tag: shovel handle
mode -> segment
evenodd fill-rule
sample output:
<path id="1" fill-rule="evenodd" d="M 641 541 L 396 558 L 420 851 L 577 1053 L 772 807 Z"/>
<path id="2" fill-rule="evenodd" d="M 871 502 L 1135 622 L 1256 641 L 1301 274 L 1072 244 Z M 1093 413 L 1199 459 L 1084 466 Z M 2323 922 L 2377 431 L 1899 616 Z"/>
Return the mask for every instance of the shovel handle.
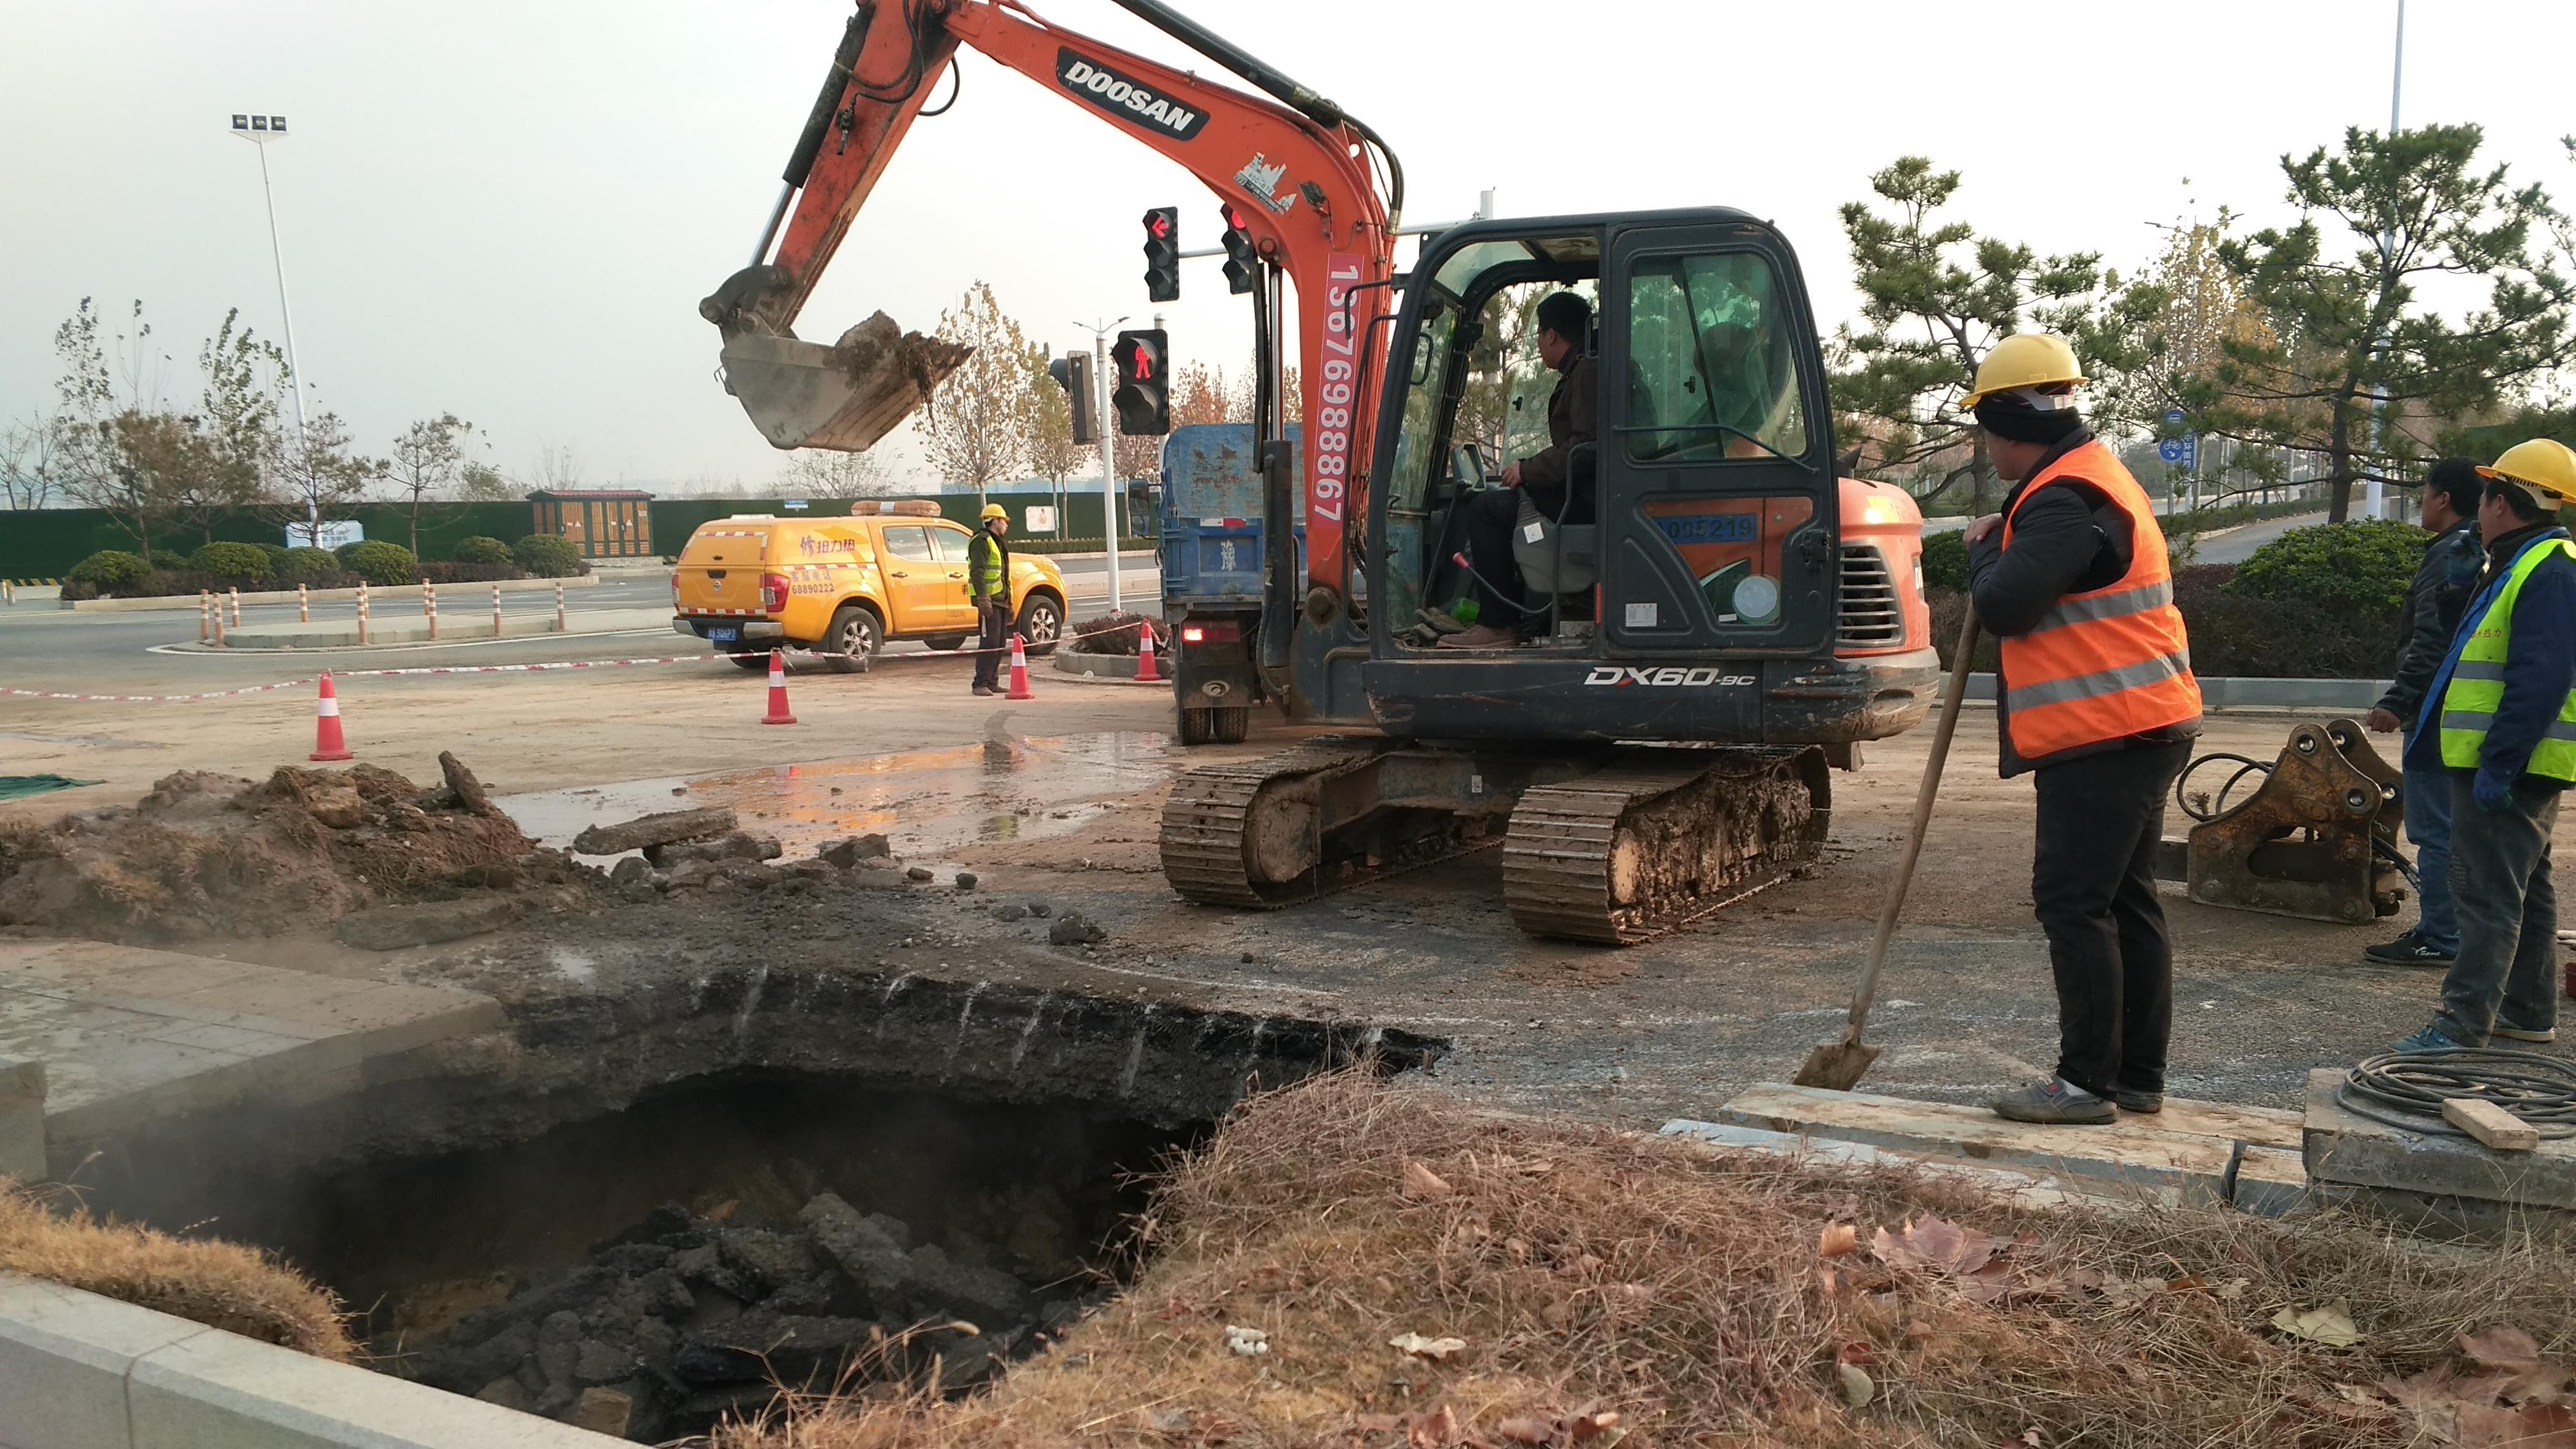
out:
<path id="1" fill-rule="evenodd" d="M 1968 604 L 1944 690 L 1941 713 L 1930 747 L 1899 865 L 1878 918 L 1866 961 L 1858 982 L 1843 1039 L 1846 1044 L 1858 1043 L 1874 998 L 1884 961 L 1916 868 L 1961 707 L 1980 630 L 1972 599 Z"/>

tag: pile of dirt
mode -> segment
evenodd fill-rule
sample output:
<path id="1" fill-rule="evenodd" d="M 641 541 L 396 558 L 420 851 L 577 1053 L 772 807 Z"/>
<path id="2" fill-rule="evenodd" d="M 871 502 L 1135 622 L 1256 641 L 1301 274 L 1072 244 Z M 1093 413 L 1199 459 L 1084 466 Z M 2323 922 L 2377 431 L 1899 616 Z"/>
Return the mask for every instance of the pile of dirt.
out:
<path id="1" fill-rule="evenodd" d="M 59 1204 L 0 1178 L 0 1271 L 51 1281 L 335 1361 L 348 1362 L 356 1355 L 339 1304 L 330 1293 L 252 1249 L 227 1242 L 181 1239 L 137 1225 L 102 1223 L 65 1196 Z"/>
<path id="2" fill-rule="evenodd" d="M 386 1352 L 382 1367 L 433 1386 L 649 1442 L 767 1416 L 783 1391 L 810 1395 L 867 1385 L 935 1396 L 970 1389 L 1076 1320 L 1092 1302 L 1040 1273 L 1003 1271 L 1009 1253 L 980 1244 L 915 1243 L 907 1223 L 882 1213 L 863 1214 L 828 1191 L 810 1198 L 792 1218 L 768 1221 L 730 1210 L 713 1219 L 669 1203 L 594 1252 L 590 1264 L 522 1288 L 501 1304 L 469 1313 L 432 1341 Z"/>
<path id="3" fill-rule="evenodd" d="M 1140 614 L 1118 610 L 1077 623 L 1072 630 L 1073 637 L 1069 647 L 1079 653 L 1135 656 L 1140 653 L 1142 632 L 1148 628 L 1154 630 L 1157 653 L 1168 655 L 1171 647 L 1171 634 L 1167 624 Z"/>
<path id="4" fill-rule="evenodd" d="M 961 1402 L 818 1397 L 774 1425 L 720 1432 L 721 1449 L 904 1449 L 975 1445 L 1348 1445 L 1382 1449 L 1636 1442 L 1776 1449 L 1895 1449 L 1895 1445 L 2259 1447 L 2576 1444 L 2568 1359 L 2576 1350 L 2576 1258 L 2525 1244 L 2478 1251 L 2428 1247 L 2334 1215 L 2279 1222 L 2214 1211 L 2023 1210 L 1957 1181 L 1748 1158 L 1576 1123 L 1481 1115 L 1429 1089 L 1339 1076 L 1255 1100 L 1161 1184 L 1154 1217 L 1159 1256 L 1123 1297 L 985 1394 Z"/>
<path id="5" fill-rule="evenodd" d="M 341 771 L 282 767 L 263 782 L 193 770 L 169 775 L 136 804 L 68 814 L 49 824 L 0 828 L 0 924 L 113 941 L 164 942 L 214 936 L 262 935 L 326 925 L 362 908 L 523 885 L 532 875 L 560 883 L 571 878 L 568 860 L 536 848 L 509 817 L 490 805 L 465 767 L 444 756 L 449 782 L 425 791 L 402 776 L 364 763 Z"/>

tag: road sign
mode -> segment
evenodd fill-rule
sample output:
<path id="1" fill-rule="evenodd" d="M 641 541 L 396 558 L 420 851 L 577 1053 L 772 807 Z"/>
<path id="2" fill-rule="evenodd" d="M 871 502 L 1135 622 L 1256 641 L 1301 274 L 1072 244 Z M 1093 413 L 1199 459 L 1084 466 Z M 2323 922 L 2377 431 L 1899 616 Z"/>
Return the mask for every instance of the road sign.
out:
<path id="1" fill-rule="evenodd" d="M 2184 456 L 2184 444 L 2179 438 L 2160 441 L 2157 449 L 2160 460 L 2168 464 L 2180 464 Z"/>
<path id="2" fill-rule="evenodd" d="M 2172 408 L 2165 413 L 2165 421 L 2172 425 L 2181 425 L 2185 420 L 2185 414 L 2180 408 Z"/>

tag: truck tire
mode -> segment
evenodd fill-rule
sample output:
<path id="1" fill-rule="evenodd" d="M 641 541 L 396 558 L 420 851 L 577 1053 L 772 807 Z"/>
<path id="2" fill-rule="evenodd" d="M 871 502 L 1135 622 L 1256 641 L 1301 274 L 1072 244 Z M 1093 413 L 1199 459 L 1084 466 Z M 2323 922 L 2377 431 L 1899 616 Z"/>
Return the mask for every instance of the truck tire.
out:
<path id="1" fill-rule="evenodd" d="M 875 614 L 865 606 L 844 605 L 835 613 L 818 650 L 836 672 L 866 672 L 881 643 L 881 627 Z"/>
<path id="2" fill-rule="evenodd" d="M 1240 743 L 1248 736 L 1249 707 L 1223 708 L 1182 707 L 1178 710 L 1180 742 L 1184 745 L 1225 744 Z"/>
<path id="3" fill-rule="evenodd" d="M 1050 595 L 1032 593 L 1024 601 L 1014 627 L 1021 638 L 1027 656 L 1038 657 L 1052 653 L 1063 633 L 1064 621 L 1063 607 Z"/>
<path id="4" fill-rule="evenodd" d="M 952 651 L 962 648 L 971 636 L 964 634 L 947 634 L 927 637 L 922 641 L 927 649 L 943 652 Z"/>

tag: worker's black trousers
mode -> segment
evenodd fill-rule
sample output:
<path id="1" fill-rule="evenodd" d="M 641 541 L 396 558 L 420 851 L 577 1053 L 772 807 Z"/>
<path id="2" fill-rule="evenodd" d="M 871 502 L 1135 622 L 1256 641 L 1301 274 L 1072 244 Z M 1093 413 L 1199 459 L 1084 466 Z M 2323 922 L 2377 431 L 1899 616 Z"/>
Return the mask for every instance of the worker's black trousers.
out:
<path id="1" fill-rule="evenodd" d="M 2092 754 L 2036 770 L 2037 826 L 2032 888 L 2037 918 L 2047 937 L 2059 1005 L 2061 1040 L 2058 1076 L 2097 1095 L 2114 1089 L 2163 1090 L 2172 1014 L 2172 955 L 2153 872 L 2167 791 L 2188 757 L 2187 741 Z"/>
<path id="2" fill-rule="evenodd" d="M 1006 599 L 978 600 L 979 631 L 978 646 L 973 683 L 978 686 L 1000 688 L 999 674 L 1005 662 L 1009 644 L 1010 611 Z"/>

